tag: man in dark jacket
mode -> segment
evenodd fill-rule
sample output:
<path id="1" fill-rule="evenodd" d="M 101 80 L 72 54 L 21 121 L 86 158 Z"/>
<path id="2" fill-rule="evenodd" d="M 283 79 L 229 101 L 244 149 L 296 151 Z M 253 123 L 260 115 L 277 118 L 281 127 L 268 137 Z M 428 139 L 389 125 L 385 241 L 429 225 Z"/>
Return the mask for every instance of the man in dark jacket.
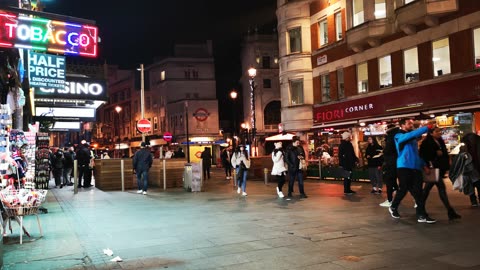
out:
<path id="1" fill-rule="evenodd" d="M 72 186 L 73 184 L 70 179 L 72 172 L 74 164 L 74 158 L 75 154 L 73 151 L 73 147 L 65 147 L 64 150 L 64 161 L 63 180 L 63 185 Z"/>
<path id="2" fill-rule="evenodd" d="M 399 132 L 400 128 L 394 124 L 387 125 L 387 127 L 385 143 L 385 147 L 383 151 L 384 163 L 383 173 L 384 173 L 383 179 L 385 183 L 387 191 L 387 200 L 379 205 L 385 207 L 390 207 L 393 200 L 393 192 L 398 190 L 397 177 L 397 171 L 396 160 L 398 155 L 397 152 L 394 139 L 395 134 Z"/>
<path id="3" fill-rule="evenodd" d="M 300 139 L 294 135 L 292 145 L 287 146 L 286 156 L 286 160 L 288 167 L 289 180 L 289 184 L 287 200 L 291 199 L 294 188 L 295 179 L 297 179 L 299 188 L 300 196 L 302 198 L 308 198 L 304 191 L 303 172 L 300 168 L 300 160 L 305 158 L 305 153 L 303 149 L 300 145 Z"/>
<path id="4" fill-rule="evenodd" d="M 348 173 L 348 177 L 344 177 L 344 195 L 351 195 L 357 193 L 351 189 L 351 174 L 355 166 L 358 161 L 358 158 L 355 154 L 353 146 L 351 142 L 351 133 L 347 132 L 342 133 L 342 139 L 339 148 L 339 165 Z"/>
<path id="5" fill-rule="evenodd" d="M 78 168 L 79 172 L 78 179 L 78 187 L 83 187 L 87 188 L 92 186 L 91 183 L 92 174 L 90 169 L 89 166 L 91 157 L 89 147 L 85 140 L 82 140 L 80 147 L 76 154 L 76 158 L 78 163 Z M 82 184 L 82 177 L 83 179 L 83 186 Z"/>
<path id="6" fill-rule="evenodd" d="M 212 163 L 212 158 L 211 151 L 210 147 L 205 147 L 203 152 L 201 153 L 202 165 L 203 171 L 203 175 L 204 179 L 210 179 L 210 170 Z"/>
<path id="7" fill-rule="evenodd" d="M 146 142 L 142 142 L 140 150 L 136 152 L 133 158 L 133 163 L 134 173 L 136 173 L 138 190 L 137 193 L 143 193 L 143 195 L 147 195 L 148 181 L 148 174 L 149 170 L 152 165 L 153 161 L 152 155 L 150 151 L 146 146 Z"/>

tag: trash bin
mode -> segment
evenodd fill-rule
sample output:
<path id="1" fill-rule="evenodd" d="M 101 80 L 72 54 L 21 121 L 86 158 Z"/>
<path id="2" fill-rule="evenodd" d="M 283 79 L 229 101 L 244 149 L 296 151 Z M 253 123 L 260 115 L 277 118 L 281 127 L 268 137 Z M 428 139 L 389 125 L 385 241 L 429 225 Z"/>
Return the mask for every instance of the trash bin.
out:
<path id="1" fill-rule="evenodd" d="M 183 186 L 186 191 L 192 191 L 192 181 L 193 175 L 192 164 L 190 163 L 186 163 L 185 166 L 183 176 Z"/>

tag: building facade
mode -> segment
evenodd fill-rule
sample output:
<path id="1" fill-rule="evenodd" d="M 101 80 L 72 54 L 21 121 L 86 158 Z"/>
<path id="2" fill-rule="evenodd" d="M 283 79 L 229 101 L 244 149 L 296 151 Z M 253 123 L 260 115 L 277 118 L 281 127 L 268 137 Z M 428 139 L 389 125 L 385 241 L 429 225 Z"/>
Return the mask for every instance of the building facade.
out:
<path id="1" fill-rule="evenodd" d="M 281 57 L 280 75 L 281 83 L 288 81 L 282 93 L 282 120 L 287 130 L 308 130 L 308 139 L 329 140 L 321 135 L 344 127 L 356 132 L 355 139 L 361 142 L 364 135 L 378 133 L 386 123 L 404 117 L 428 118 L 433 116 L 449 130 L 450 126 L 464 126 L 454 131 L 450 130 L 453 146 L 465 132 L 478 131 L 478 122 L 480 75 L 478 71 L 480 60 L 480 6 L 475 1 L 461 0 L 353 0 L 285 1 L 279 0 L 277 11 Z M 295 76 L 303 78 L 304 105 L 312 105 L 309 126 L 295 125 L 293 119 L 301 108 L 290 107 L 297 92 L 291 82 Z M 297 67 L 290 62 L 301 55 L 311 59 Z M 300 35 L 300 52 L 295 54 L 291 45 L 298 41 Z M 309 109 L 304 108 L 305 115 Z"/>

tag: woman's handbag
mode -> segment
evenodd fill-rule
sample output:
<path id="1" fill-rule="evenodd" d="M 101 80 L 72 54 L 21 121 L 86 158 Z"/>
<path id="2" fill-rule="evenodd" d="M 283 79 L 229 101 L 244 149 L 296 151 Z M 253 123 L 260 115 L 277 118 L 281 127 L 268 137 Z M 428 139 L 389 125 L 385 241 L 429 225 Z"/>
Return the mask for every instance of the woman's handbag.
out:
<path id="1" fill-rule="evenodd" d="M 305 159 L 300 159 L 299 166 L 299 170 L 306 170 L 307 168 L 307 164 Z"/>
<path id="2" fill-rule="evenodd" d="M 439 181 L 439 168 L 433 168 L 432 164 L 430 162 L 430 172 L 427 174 L 424 169 L 423 174 L 423 181 L 429 183 L 435 183 Z"/>

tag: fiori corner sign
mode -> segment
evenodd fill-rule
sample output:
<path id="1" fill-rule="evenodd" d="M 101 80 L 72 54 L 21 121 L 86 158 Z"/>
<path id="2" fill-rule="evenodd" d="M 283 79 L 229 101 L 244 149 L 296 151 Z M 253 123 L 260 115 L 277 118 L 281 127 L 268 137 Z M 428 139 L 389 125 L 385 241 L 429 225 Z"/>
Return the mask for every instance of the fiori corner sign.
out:
<path id="1" fill-rule="evenodd" d="M 55 53 L 70 54 L 79 55 L 87 57 L 97 57 L 98 28 L 94 26 L 72 23 L 41 18 L 34 18 L 30 17 L 3 11 L 0 10 L 0 47 L 13 48 L 11 47 L 30 49 Z"/>

